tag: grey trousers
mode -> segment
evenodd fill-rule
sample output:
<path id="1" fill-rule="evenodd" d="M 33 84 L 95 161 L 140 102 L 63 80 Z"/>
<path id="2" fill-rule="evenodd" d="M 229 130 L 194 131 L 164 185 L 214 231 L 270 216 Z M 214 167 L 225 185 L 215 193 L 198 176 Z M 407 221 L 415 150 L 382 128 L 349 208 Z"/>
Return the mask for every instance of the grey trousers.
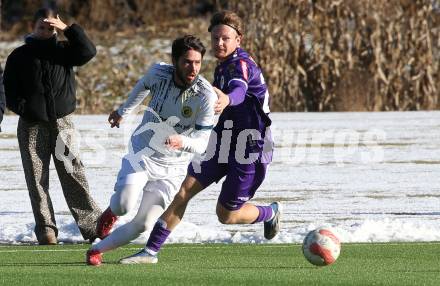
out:
<path id="1" fill-rule="evenodd" d="M 90 194 L 87 180 L 85 174 L 83 165 L 79 158 L 79 149 L 75 137 L 76 130 L 69 115 L 54 122 L 29 122 L 20 117 L 18 124 L 17 134 L 24 172 L 36 225 L 34 230 L 39 242 L 49 234 L 54 233 L 56 237 L 58 233 L 53 207 L 49 193 L 49 165 L 52 156 L 68 207 L 75 220 L 84 239 L 96 239 L 96 222 L 102 212 L 94 201 Z"/>

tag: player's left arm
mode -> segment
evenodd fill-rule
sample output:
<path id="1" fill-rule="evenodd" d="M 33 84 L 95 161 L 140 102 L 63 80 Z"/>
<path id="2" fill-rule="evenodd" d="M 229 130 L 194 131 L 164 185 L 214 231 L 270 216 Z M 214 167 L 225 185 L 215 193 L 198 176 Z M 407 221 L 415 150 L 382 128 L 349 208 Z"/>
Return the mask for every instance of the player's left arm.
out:
<path id="1" fill-rule="evenodd" d="M 217 98 L 213 89 L 210 86 L 205 96 L 202 104 L 196 115 L 195 125 L 194 130 L 187 135 L 181 135 L 183 134 L 169 136 L 166 143 L 169 147 L 173 149 L 177 149 L 192 153 L 203 154 L 207 147 L 209 139 L 210 134 L 214 124 L 214 105 Z"/>
<path id="2" fill-rule="evenodd" d="M 192 153 L 203 154 L 207 147 L 212 127 L 208 129 L 200 130 L 195 129 L 191 133 L 187 135 L 177 134 L 169 136 L 164 143 L 171 149 L 180 150 Z"/>
<path id="3" fill-rule="evenodd" d="M 150 95 L 150 87 L 154 77 L 154 70 L 152 66 L 145 75 L 140 79 L 138 81 L 130 92 L 128 97 L 124 103 L 120 105 L 120 106 L 117 110 L 118 114 L 123 118 L 127 116 L 133 112 L 137 106 L 139 106 L 146 97 Z"/>
<path id="4" fill-rule="evenodd" d="M 112 111 L 108 117 L 108 121 L 112 129 L 115 125 L 118 129 L 124 117 L 127 117 L 149 94 L 149 90 L 145 88 L 144 79 L 145 78 L 141 78 L 130 93 L 128 99 L 117 109 Z"/>

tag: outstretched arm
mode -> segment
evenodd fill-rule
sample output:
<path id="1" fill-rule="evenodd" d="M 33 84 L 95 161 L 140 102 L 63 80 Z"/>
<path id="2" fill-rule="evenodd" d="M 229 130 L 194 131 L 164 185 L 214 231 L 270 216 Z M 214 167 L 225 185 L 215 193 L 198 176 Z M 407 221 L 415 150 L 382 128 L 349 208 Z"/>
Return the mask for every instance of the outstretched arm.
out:
<path id="1" fill-rule="evenodd" d="M 147 74 L 140 79 L 130 93 L 129 96 L 125 102 L 117 109 L 117 113 L 122 117 L 126 117 L 128 115 L 133 112 L 134 109 L 142 103 L 142 102 L 149 94 L 150 93 L 148 83 L 148 74 Z"/>
<path id="2" fill-rule="evenodd" d="M 119 128 L 119 125 L 123 119 L 125 117 L 132 113 L 135 108 L 140 105 L 145 98 L 150 94 L 150 86 L 155 76 L 154 64 L 153 66 L 149 68 L 148 72 L 140 79 L 138 81 L 134 87 L 131 91 L 126 101 L 116 110 L 112 112 L 109 116 L 108 120 L 112 128 L 115 126 Z"/>
<path id="3" fill-rule="evenodd" d="M 229 89 L 231 90 L 227 95 L 221 90 L 215 87 L 214 86 L 214 91 L 216 92 L 218 99 L 215 105 L 215 113 L 220 114 L 228 106 L 234 106 L 239 104 L 243 102 L 245 98 L 247 90 L 247 86 L 243 81 L 234 80 L 229 83 Z"/>

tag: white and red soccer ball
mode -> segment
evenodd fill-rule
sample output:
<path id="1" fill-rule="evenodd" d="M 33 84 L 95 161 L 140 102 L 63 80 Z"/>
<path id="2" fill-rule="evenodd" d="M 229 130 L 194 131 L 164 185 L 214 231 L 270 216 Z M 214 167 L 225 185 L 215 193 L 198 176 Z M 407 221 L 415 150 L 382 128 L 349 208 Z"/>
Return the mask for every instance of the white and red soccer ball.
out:
<path id="1" fill-rule="evenodd" d="M 327 228 L 318 228 L 308 233 L 303 242 L 302 248 L 305 258 L 311 263 L 317 266 L 324 266 L 329 265 L 335 262 L 339 255 L 341 249 L 341 245 L 340 241 L 333 231 Z"/>

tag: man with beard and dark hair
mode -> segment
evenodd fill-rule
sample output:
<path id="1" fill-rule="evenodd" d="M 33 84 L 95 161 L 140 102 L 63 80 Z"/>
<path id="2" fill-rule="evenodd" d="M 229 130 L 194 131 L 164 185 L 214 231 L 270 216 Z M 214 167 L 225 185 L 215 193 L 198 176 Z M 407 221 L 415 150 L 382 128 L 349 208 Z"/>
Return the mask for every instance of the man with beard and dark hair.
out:
<path id="1" fill-rule="evenodd" d="M 17 135 L 24 172 L 35 221 L 35 233 L 39 244 L 56 244 L 58 233 L 53 206 L 49 193 L 49 164 L 52 156 L 60 181 L 65 199 L 84 239 L 92 241 L 96 238 L 96 222 L 102 213 L 90 194 L 83 164 L 80 159 L 78 142 L 74 140 L 76 132 L 71 115 L 76 107 L 75 74 L 72 67 L 84 65 L 96 55 L 95 46 L 78 24 L 66 25 L 52 9 L 42 8 L 35 13 L 33 21 L 33 32 L 25 38 L 25 44 L 17 48 L 8 56 L 4 72 L 4 84 L 7 108 L 19 115 Z M 68 41 L 57 41 L 57 29 L 65 35 Z"/>
<path id="2" fill-rule="evenodd" d="M 205 151 L 214 121 L 214 107 L 217 97 L 210 83 L 199 74 L 203 57 L 205 53 L 205 48 L 199 39 L 190 35 L 175 39 L 172 45 L 172 65 L 162 63 L 154 64 L 134 87 L 125 103 L 109 115 L 110 127 L 119 127 L 122 119 L 132 112 L 148 95 L 151 99 L 145 110 L 142 121 L 133 134 L 129 143 L 129 153 L 123 158 L 109 206 L 98 221 L 97 232 L 103 240 L 92 247 L 86 254 L 86 260 L 89 265 L 99 266 L 102 262 L 102 253 L 127 244 L 148 229 L 152 228 L 157 219 L 173 199 L 185 176 L 187 167 L 194 154 L 201 154 Z M 142 193 L 142 199 L 137 213 L 133 220 L 109 233 L 118 216 L 124 215 L 135 207 L 140 193 Z"/>

